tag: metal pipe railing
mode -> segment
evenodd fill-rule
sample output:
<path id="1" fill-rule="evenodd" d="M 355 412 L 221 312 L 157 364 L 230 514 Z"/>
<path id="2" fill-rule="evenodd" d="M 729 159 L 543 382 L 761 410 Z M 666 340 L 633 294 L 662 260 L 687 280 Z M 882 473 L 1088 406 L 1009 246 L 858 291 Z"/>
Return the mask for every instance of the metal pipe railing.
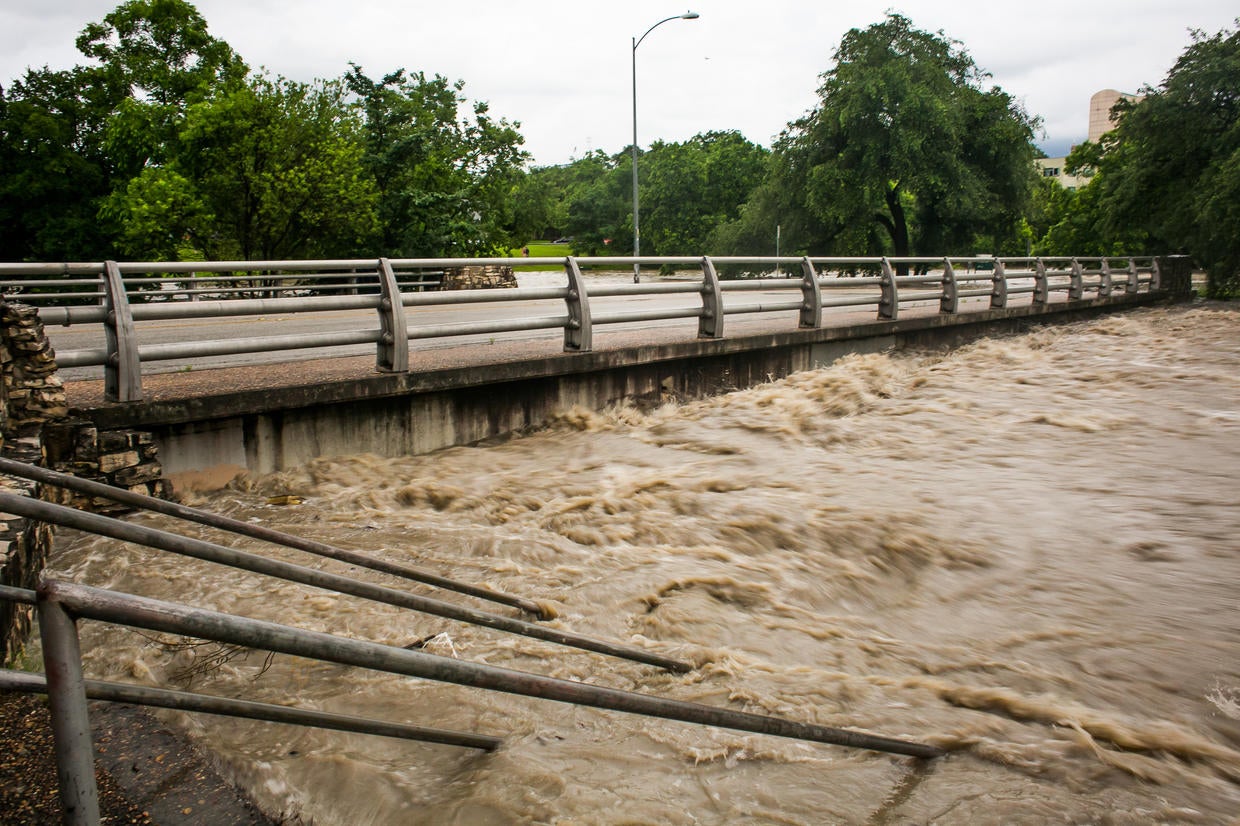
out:
<path id="1" fill-rule="evenodd" d="M 154 631 L 215 640 L 231 644 L 407 676 L 573 704 L 768 735 L 925 758 L 941 757 L 945 752 L 936 746 L 856 731 L 794 721 L 545 676 L 295 628 L 67 582 L 45 581 L 38 590 L 40 604 L 55 603 L 77 617 L 122 624 Z"/>
<path id="2" fill-rule="evenodd" d="M 502 745 L 502 739 L 498 737 L 389 722 L 355 716 L 180 691 L 112 682 L 86 679 L 84 683 L 85 697 L 91 699 L 248 719 L 472 748 L 491 751 Z M 45 675 L 0 669 L 0 689 L 25 693 L 48 694 L 48 681 Z"/>
<path id="3" fill-rule="evenodd" d="M 552 611 L 535 601 L 461 582 L 410 566 L 402 565 L 275 530 L 264 526 L 189 507 L 181 504 L 6 458 L 0 456 L 0 473 L 66 489 L 94 498 L 103 498 L 131 507 L 163 514 L 187 521 L 292 548 L 360 567 L 519 609 L 542 619 L 552 619 Z"/>
<path id="4" fill-rule="evenodd" d="M 678 673 L 692 671 L 691 664 L 652 651 L 490 613 L 313 569 L 103 516 L 7 493 L 0 493 L 0 511 L 149 547 L 376 602 L 596 653 L 651 665 Z"/>
<path id="5" fill-rule="evenodd" d="M 140 262 L 64 264 L 0 264 L 0 289 L 98 285 L 99 292 L 17 294 L 21 300 L 66 301 L 82 295 L 95 305 L 40 307 L 45 324 L 103 324 L 107 335 L 104 348 L 60 349 L 58 362 L 65 367 L 103 366 L 108 401 L 139 401 L 142 397 L 140 372 L 142 363 L 304 349 L 368 345 L 375 348 L 377 368 L 388 371 L 407 371 L 409 343 L 421 339 L 563 328 L 566 351 L 581 352 L 592 348 L 589 322 L 612 324 L 697 317 L 699 336 L 722 337 L 724 315 L 797 311 L 798 327 L 821 327 L 823 309 L 876 305 L 879 320 L 896 320 L 900 305 L 934 299 L 927 292 L 901 295 L 899 287 L 940 283 L 940 313 L 959 312 L 959 298 L 991 296 L 991 307 L 1005 307 L 1009 297 L 1032 292 L 1034 304 L 1046 304 L 1053 293 L 1067 292 L 1070 302 L 1091 294 L 1105 299 L 1116 287 L 1129 294 L 1159 288 L 1155 258 L 1077 257 L 740 257 L 649 256 L 581 258 L 360 259 L 316 261 Z M 136 343 L 135 321 L 225 318 L 253 315 L 331 312 L 341 310 L 374 310 L 380 319 L 378 329 L 145 345 Z M 425 275 L 439 276 L 445 268 L 477 265 L 537 266 L 566 269 L 564 287 L 425 292 Z M 397 307 L 435 307 L 564 300 L 568 311 L 563 315 L 422 325 L 398 321 Z M 584 270 L 629 269 L 635 264 L 694 270 L 701 276 L 686 282 L 590 285 L 579 277 Z M 698 311 L 597 310 L 590 307 L 591 299 L 665 295 L 698 293 L 702 300 Z M 723 292 L 800 290 L 802 302 L 775 300 L 728 307 L 719 297 Z M 717 265 L 777 273 L 775 277 L 721 280 L 714 274 Z M 879 287 L 874 299 L 822 300 L 821 291 Z M 358 295 L 286 295 L 290 291 L 353 290 L 361 287 L 375 292 Z M 195 300 L 202 283 L 215 285 L 214 293 L 246 296 L 233 299 Z M 813 282 L 780 276 L 783 267 L 814 270 Z M 1010 282 L 1029 279 L 1035 282 L 1032 291 Z M 989 290 L 956 286 L 990 282 Z"/>
<path id="6" fill-rule="evenodd" d="M 47 677 L 0 669 L 0 688 L 48 693 L 64 823 L 74 826 L 98 826 L 100 816 L 87 699 L 92 698 L 420 740 L 491 750 L 500 745 L 499 737 L 438 730 L 241 700 L 85 679 L 76 621 L 84 618 L 379 671 L 495 691 L 670 720 L 929 759 L 944 755 L 944 749 L 928 744 L 581 683 L 361 641 L 70 583 L 44 580 L 36 593 L 0 585 L 0 597 L 37 603 Z"/>

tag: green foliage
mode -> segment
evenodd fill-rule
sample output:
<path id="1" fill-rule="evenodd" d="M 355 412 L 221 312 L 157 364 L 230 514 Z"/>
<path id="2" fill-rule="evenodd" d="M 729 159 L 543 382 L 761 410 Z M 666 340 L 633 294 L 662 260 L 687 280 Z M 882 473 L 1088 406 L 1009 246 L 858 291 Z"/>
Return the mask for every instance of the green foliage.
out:
<path id="1" fill-rule="evenodd" d="M 745 139 L 738 131 L 702 133 L 683 143 L 657 143 L 641 158 L 639 172 L 644 180 L 642 195 L 644 252 L 657 255 L 699 255 L 706 247 L 715 227 L 738 217 L 743 203 L 764 174 L 768 152 Z"/>
<path id="2" fill-rule="evenodd" d="M 787 227 L 788 248 L 823 254 L 937 254 L 973 252 L 981 243 L 992 249 L 1018 237 L 1034 180 L 1032 139 L 1036 121 L 999 88 L 982 89 L 986 77 L 957 42 L 916 29 L 902 16 L 890 13 L 884 22 L 846 33 L 836 54 L 836 66 L 823 75 L 819 107 L 788 127 L 777 143 L 767 193 L 783 193 L 783 204 L 766 197 L 745 212 L 745 220 Z M 756 234 L 737 229 L 735 239 Z"/>
<path id="3" fill-rule="evenodd" d="M 465 99 L 463 82 L 400 69 L 375 81 L 355 65 L 341 80 L 306 84 L 253 75 L 229 45 L 211 36 L 204 18 L 186 0 L 129 0 L 81 32 L 76 44 L 90 63 L 67 71 L 32 70 L 0 91 L 0 260 L 96 260 L 123 255 L 158 259 L 388 256 L 421 257 L 504 254 L 534 238 L 571 238 L 574 254 L 628 255 L 632 240 L 631 153 L 595 151 L 569 164 L 528 170 L 518 124 L 491 117 L 486 104 Z M 1210 272 L 1210 295 L 1240 292 L 1240 32 L 1197 33 L 1162 85 L 1137 103 L 1121 103 L 1119 127 L 1096 144 L 1082 144 L 1067 160 L 1069 170 L 1094 172 L 1089 184 L 1074 192 L 1034 173 L 1034 119 L 986 77 L 959 43 L 893 13 L 877 24 L 846 33 L 820 86 L 818 107 L 789 125 L 770 152 L 731 131 L 704 133 L 682 143 L 657 142 L 641 155 L 643 251 L 649 254 L 773 254 L 778 226 L 784 254 L 1000 254 L 1095 255 L 1189 252 Z"/>
<path id="4" fill-rule="evenodd" d="M 81 52 L 99 63 L 64 72 L 28 71 L 24 81 L 13 84 L 0 115 L 0 244 L 0 257 L 8 259 L 95 260 L 116 255 L 123 247 L 120 228 L 110 221 L 111 213 L 100 209 L 150 165 L 163 163 L 175 141 L 188 105 L 227 79 L 244 77 L 245 66 L 226 44 L 208 35 L 205 22 L 193 7 L 179 0 L 132 0 L 119 6 L 101 22 L 88 25 L 76 41 Z"/>
<path id="5" fill-rule="evenodd" d="M 360 120 L 344 103 L 344 89 L 338 81 L 311 86 L 282 79 L 255 78 L 192 105 L 166 165 L 147 167 L 107 201 L 106 210 L 122 226 L 122 247 L 128 255 L 160 259 L 181 257 L 184 240 L 210 259 L 273 259 L 346 256 L 359 253 L 377 232 L 376 190 L 363 165 Z"/>
<path id="6" fill-rule="evenodd" d="M 440 257 L 493 253 L 515 240 L 511 231 L 517 220 L 511 197 L 527 157 L 516 125 L 490 117 L 486 103 L 474 103 L 471 119 L 457 117 L 465 101 L 461 93 L 464 83 L 398 70 L 375 82 L 355 64 L 344 80 L 364 112 L 365 163 L 380 193 L 381 246 L 386 255 L 401 257 Z"/>
<path id="7" fill-rule="evenodd" d="M 215 88 L 243 79 L 248 69 L 228 44 L 209 35 L 206 22 L 194 7 L 183 0 L 128 0 L 105 17 L 102 22 L 89 24 L 75 41 L 82 54 L 99 62 L 100 66 L 94 82 L 117 99 L 105 132 L 109 155 L 119 172 L 126 176 L 138 175 L 147 163 L 162 163 L 174 143 L 189 104 L 206 96 Z"/>
<path id="8" fill-rule="evenodd" d="M 586 255 L 631 253 L 631 234 L 631 168 L 627 153 L 611 157 L 597 150 L 567 164 L 535 168 L 529 171 L 515 187 L 513 197 L 520 214 L 528 216 L 517 236 L 555 239 L 571 237 L 573 253 Z"/>
<path id="9" fill-rule="evenodd" d="M 1158 89 L 1147 89 L 1143 100 L 1118 106 L 1119 123 L 1101 147 L 1097 177 L 1088 188 L 1098 187 L 1102 229 L 1113 235 L 1136 231 L 1148 232 L 1151 252 L 1189 252 L 1209 273 L 1208 294 L 1217 297 L 1240 295 L 1240 179 L 1240 23 L 1237 28 L 1210 36 L 1198 31 Z"/>
<path id="10" fill-rule="evenodd" d="M 702 133 L 682 143 L 657 142 L 639 157 L 644 253 L 654 255 L 700 254 L 711 242 L 711 235 L 721 223 L 735 219 L 751 190 L 761 180 L 769 153 L 734 131 Z M 573 249 L 580 254 L 628 255 L 632 253 L 632 161 L 630 148 L 611 157 L 598 150 L 563 166 L 534 168 L 513 194 L 522 213 L 532 217 L 522 224 L 527 237 L 573 237 Z"/>
<path id="11" fill-rule="evenodd" d="M 463 83 L 398 72 L 374 83 L 356 67 L 343 80 L 308 84 L 252 76 L 229 45 L 211 36 L 200 13 L 185 0 L 130 0 L 81 32 L 76 45 L 95 64 L 66 72 L 31 72 L 0 98 L 0 258 L 91 261 L 118 255 L 158 258 L 269 258 L 358 255 L 440 256 L 490 253 L 511 241 L 519 216 L 512 200 L 526 159 L 517 125 L 490 117 L 485 103 L 473 103 L 471 117 L 461 117 Z"/>
<path id="12" fill-rule="evenodd" d="M 102 132 L 109 110 L 90 96 L 92 72 L 81 68 L 70 71 L 32 70 L 0 95 L 0 260 L 99 260 L 114 255 L 112 227 L 96 218 L 99 202 L 111 189 L 112 169 L 102 143 Z"/>

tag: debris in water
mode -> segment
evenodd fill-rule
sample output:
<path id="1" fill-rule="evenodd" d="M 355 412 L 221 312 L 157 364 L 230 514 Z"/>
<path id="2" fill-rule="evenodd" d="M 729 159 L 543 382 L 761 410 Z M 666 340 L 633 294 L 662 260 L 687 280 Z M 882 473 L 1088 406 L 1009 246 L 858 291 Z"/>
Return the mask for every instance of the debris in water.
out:
<path id="1" fill-rule="evenodd" d="M 299 505 L 305 502 L 304 497 L 288 494 L 283 495 L 268 497 L 266 501 L 267 505 L 277 505 L 282 506 Z"/>

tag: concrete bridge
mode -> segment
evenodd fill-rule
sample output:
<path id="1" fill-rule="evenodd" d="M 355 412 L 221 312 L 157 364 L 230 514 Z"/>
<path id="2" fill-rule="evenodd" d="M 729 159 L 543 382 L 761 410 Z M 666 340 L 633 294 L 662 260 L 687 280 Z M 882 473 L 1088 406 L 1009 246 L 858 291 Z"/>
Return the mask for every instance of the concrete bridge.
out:
<path id="1" fill-rule="evenodd" d="M 262 474 L 298 465 L 317 457 L 366 452 L 387 456 L 416 454 L 492 438 L 539 426 L 575 407 L 597 409 L 624 401 L 642 405 L 742 388 L 830 363 L 845 354 L 914 347 L 941 347 L 1042 324 L 1064 322 L 1191 295 L 1186 260 L 1164 260 L 1151 278 L 1121 275 L 1122 290 L 1113 290 L 1111 273 L 1086 270 L 1038 279 L 1030 258 L 1024 270 L 1002 265 L 972 277 L 983 289 L 952 283 L 955 303 L 949 306 L 942 270 L 897 280 L 884 258 L 885 273 L 873 278 L 874 297 L 864 300 L 841 299 L 838 304 L 876 305 L 877 315 L 848 306 L 816 324 L 805 324 L 805 306 L 798 301 L 776 309 L 799 309 L 802 323 L 792 330 L 786 317 L 750 311 L 723 336 L 700 330 L 687 341 L 683 330 L 668 326 L 621 330 L 584 348 L 567 346 L 572 329 L 565 321 L 566 347 L 551 337 L 485 341 L 411 350 L 403 371 L 379 370 L 371 356 L 319 358 L 279 366 L 249 365 L 144 376 L 141 400 L 109 401 L 108 379 L 69 380 L 65 389 L 74 414 L 101 431 L 132 429 L 152 433 L 166 476 L 181 489 L 218 487 L 242 469 Z M 884 282 L 936 286 L 933 293 L 905 293 L 891 302 Z M 649 318 L 704 314 L 644 309 Z"/>

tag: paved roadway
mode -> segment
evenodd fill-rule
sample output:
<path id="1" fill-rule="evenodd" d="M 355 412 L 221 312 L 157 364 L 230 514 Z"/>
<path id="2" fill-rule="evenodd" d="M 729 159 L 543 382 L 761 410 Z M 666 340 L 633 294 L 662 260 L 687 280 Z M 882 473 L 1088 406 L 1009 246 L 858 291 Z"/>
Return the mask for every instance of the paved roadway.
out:
<path id="1" fill-rule="evenodd" d="M 328 348 L 276 351 L 172 361 L 143 362 L 144 396 L 150 398 L 196 395 L 223 390 L 341 380 L 374 373 L 375 345 L 365 344 Z M 378 329 L 378 318 L 374 311 L 358 310 L 210 319 L 192 319 L 136 322 L 139 345 Z M 563 351 L 563 330 L 553 329 L 413 340 L 410 344 L 411 371 L 553 356 Z M 566 311 L 562 299 L 405 308 L 410 327 L 564 315 Z M 697 335 L 697 318 L 674 319 L 593 326 L 594 349 L 598 350 L 690 340 Z M 701 307 L 697 293 L 591 298 L 592 313 Z M 727 337 L 795 331 L 799 325 L 796 310 L 726 316 L 725 331 Z M 74 367 L 60 370 L 69 390 L 71 405 L 86 406 L 102 400 L 103 367 Z M 57 352 L 103 347 L 102 325 L 47 326 L 46 331 Z M 756 304 L 797 299 L 800 290 L 775 289 L 724 293 L 725 305 Z M 831 326 L 876 321 L 876 307 L 825 309 L 824 320 Z M 563 285 L 563 273 L 522 274 L 523 286 Z M 916 306 L 900 305 L 903 316 L 938 313 L 937 300 Z M 631 273 L 588 275 L 590 283 L 631 283 Z M 848 294 L 877 296 L 877 286 L 849 290 Z M 277 370 L 270 365 L 298 363 L 294 369 Z M 977 309 L 986 306 L 985 299 L 977 299 Z M 832 289 L 828 299 L 844 294 Z"/>

